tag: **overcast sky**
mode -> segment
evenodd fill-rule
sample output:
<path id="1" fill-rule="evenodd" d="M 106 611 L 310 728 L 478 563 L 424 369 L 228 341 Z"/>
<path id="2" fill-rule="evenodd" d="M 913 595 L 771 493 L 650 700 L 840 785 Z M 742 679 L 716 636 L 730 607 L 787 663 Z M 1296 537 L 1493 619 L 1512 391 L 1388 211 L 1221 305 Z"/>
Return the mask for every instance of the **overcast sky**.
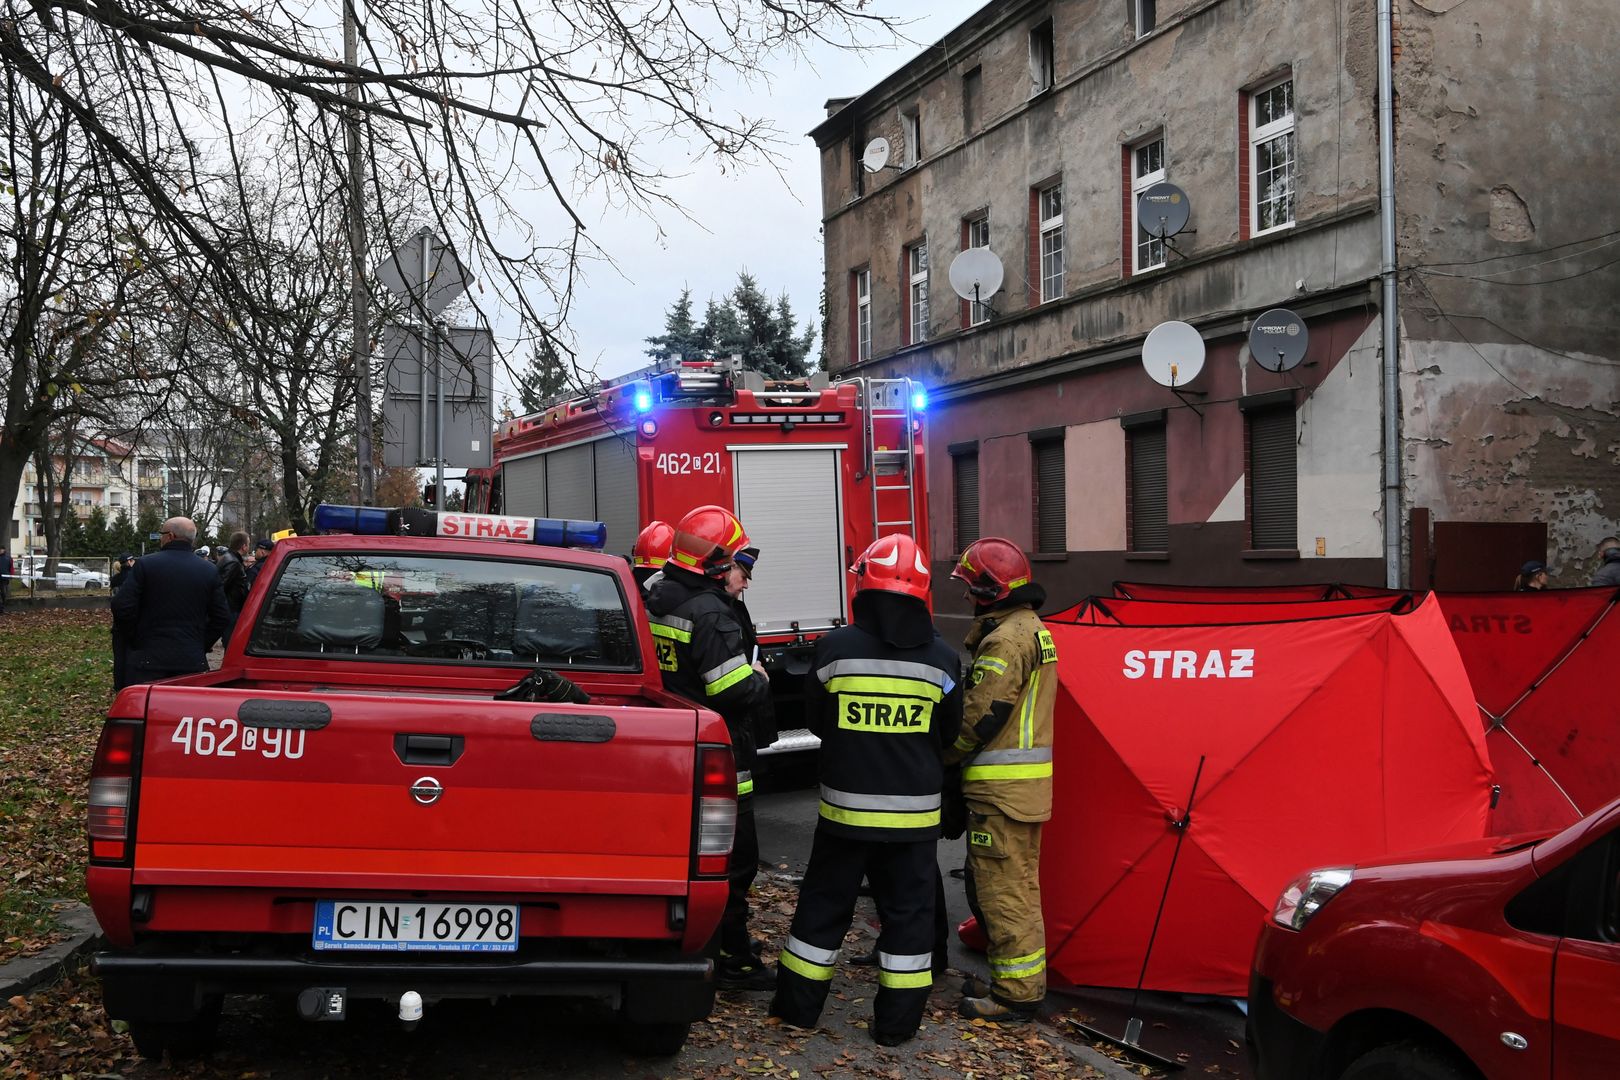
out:
<path id="1" fill-rule="evenodd" d="M 907 21 L 902 31 L 911 41 L 857 56 L 827 47 L 813 50 L 807 63 L 780 66 L 767 93 L 731 87 L 714 98 L 720 111 L 756 115 L 773 123 L 782 136 L 781 174 L 764 165 L 736 175 L 723 175 L 708 161 L 691 164 L 684 148 L 674 148 L 662 165 L 685 176 L 667 189 L 696 219 L 695 223 L 668 212 L 655 220 L 616 212 L 590 224 L 589 233 L 614 257 L 619 267 L 594 266 L 574 309 L 572 323 L 582 360 L 596 363 L 599 376 L 608 377 L 646 364 L 644 337 L 662 332 L 665 313 L 685 286 L 690 286 L 699 315 L 707 298 L 730 290 L 740 269 L 747 268 L 772 297 L 785 291 L 801 324 L 817 324 L 822 272 L 819 154 L 806 133 L 825 118 L 825 100 L 864 92 L 919 53 L 919 43 L 934 43 L 983 5 L 984 0 L 874 0 L 867 10 Z"/>

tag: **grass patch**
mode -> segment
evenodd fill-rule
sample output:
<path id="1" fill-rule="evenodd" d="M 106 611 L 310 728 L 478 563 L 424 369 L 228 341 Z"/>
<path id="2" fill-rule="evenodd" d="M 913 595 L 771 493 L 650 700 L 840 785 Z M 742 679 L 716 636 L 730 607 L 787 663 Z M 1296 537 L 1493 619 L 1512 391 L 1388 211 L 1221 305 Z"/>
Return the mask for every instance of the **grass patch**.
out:
<path id="1" fill-rule="evenodd" d="M 83 871 L 85 858 L 84 819 L 87 781 L 100 726 L 111 699 L 110 611 L 99 610 L 47 609 L 12 613 L 0 619 L 0 925 L 0 962 L 39 951 L 62 937 L 54 913 L 63 900 L 85 900 Z"/>

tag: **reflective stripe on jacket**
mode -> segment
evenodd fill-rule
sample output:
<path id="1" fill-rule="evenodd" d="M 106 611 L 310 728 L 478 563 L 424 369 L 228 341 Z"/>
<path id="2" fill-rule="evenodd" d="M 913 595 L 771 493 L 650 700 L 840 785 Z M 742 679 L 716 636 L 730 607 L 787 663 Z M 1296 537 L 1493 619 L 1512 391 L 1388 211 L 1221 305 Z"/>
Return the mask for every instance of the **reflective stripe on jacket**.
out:
<path id="1" fill-rule="evenodd" d="M 979 617 L 964 643 L 974 651 L 959 734 L 947 757 L 957 762 L 978 750 L 962 771 L 965 797 L 991 804 L 1008 817 L 1022 821 L 1044 821 L 1051 817 L 1053 714 L 1057 684 L 1056 652 L 1052 637 L 1030 607 L 1022 606 Z M 1006 712 L 1006 720 L 996 728 L 997 705 Z"/>
<path id="2" fill-rule="evenodd" d="M 942 749 L 960 725 L 959 665 L 955 652 L 936 635 L 932 642 L 913 648 L 895 647 L 855 624 L 834 630 L 817 641 L 811 676 L 806 682 L 807 722 L 821 739 L 819 827 L 849 837 L 871 840 L 928 840 L 937 837 L 941 813 Z"/>

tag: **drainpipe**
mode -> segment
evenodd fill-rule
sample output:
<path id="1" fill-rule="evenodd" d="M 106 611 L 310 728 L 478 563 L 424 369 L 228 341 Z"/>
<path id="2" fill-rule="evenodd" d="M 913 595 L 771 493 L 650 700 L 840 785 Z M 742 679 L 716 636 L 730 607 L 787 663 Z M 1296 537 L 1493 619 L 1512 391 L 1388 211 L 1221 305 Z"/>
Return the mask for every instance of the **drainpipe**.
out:
<path id="1" fill-rule="evenodd" d="M 1401 456 L 1399 410 L 1399 320 L 1397 290 L 1397 250 L 1395 208 L 1395 171 L 1393 57 L 1393 0 L 1378 0 L 1377 13 L 1378 70 L 1378 103 L 1382 302 L 1383 418 L 1383 512 L 1386 585 L 1395 589 L 1401 585 Z"/>

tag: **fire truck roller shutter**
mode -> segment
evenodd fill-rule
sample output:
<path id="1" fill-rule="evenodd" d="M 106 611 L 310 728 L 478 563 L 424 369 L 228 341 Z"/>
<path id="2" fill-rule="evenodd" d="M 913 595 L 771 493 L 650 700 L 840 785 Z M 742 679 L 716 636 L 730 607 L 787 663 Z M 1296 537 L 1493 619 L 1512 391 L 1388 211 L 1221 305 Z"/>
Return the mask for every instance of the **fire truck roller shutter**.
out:
<path id="1" fill-rule="evenodd" d="M 595 484 L 593 445 L 588 443 L 556 450 L 546 455 L 547 483 L 548 498 L 546 516 L 583 520 L 593 520 L 595 512 L 594 488 Z"/>
<path id="2" fill-rule="evenodd" d="M 595 512 L 588 520 L 602 521 L 607 526 L 607 543 L 604 550 L 607 554 L 628 555 L 641 527 L 639 515 L 635 445 L 629 436 L 614 436 L 595 442 Z"/>
<path id="3" fill-rule="evenodd" d="M 787 631 L 796 620 L 804 630 L 826 629 L 845 614 L 845 569 L 842 545 L 842 494 L 839 481 L 839 450 L 795 448 L 791 449 L 739 449 L 735 451 L 736 513 L 762 554 L 746 601 L 760 633 Z"/>
<path id="4" fill-rule="evenodd" d="M 502 469 L 501 485 L 503 500 L 501 513 L 514 516 L 546 517 L 546 456 L 537 454 L 504 462 Z"/>

